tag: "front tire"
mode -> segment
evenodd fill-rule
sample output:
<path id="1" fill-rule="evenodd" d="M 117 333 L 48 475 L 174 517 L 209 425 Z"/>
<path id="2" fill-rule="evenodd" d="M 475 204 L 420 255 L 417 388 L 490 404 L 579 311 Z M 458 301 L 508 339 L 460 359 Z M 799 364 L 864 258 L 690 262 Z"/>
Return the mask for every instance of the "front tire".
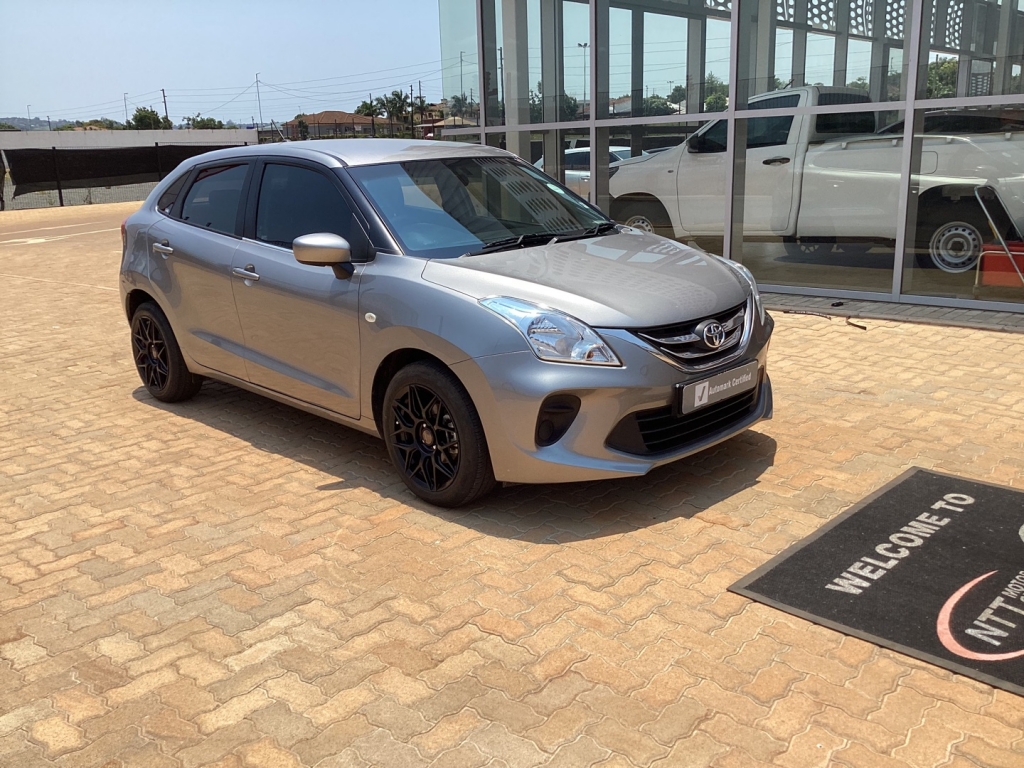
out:
<path id="1" fill-rule="evenodd" d="M 189 399 L 195 395 L 201 387 L 203 379 L 191 373 L 188 369 L 167 318 L 155 303 L 145 302 L 137 308 L 131 320 L 132 351 L 137 370 L 144 386 L 153 397 L 163 402 L 173 403 Z"/>
<path id="2" fill-rule="evenodd" d="M 652 200 L 630 202 L 623 205 L 614 218 L 621 223 L 637 230 L 672 238 L 674 234 L 671 221 L 665 208 L 658 202 Z"/>
<path id="3" fill-rule="evenodd" d="M 415 494 L 429 503 L 444 507 L 456 507 L 467 504 L 491 491 L 496 484 L 484 433 L 478 414 L 468 394 L 454 375 L 440 364 L 426 361 L 411 364 L 395 374 L 386 391 L 381 426 L 389 454 L 404 483 Z"/>

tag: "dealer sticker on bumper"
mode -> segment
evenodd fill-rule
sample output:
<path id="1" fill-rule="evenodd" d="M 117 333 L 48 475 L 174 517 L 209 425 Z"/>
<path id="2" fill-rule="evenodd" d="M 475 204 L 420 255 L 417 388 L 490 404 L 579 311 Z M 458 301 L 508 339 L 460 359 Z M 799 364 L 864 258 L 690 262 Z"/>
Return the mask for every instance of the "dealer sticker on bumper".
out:
<path id="1" fill-rule="evenodd" d="M 677 385 L 680 399 L 677 404 L 680 413 L 687 414 L 752 389 L 758 385 L 758 361 L 752 361 L 742 366 L 732 369 L 695 383 Z"/>

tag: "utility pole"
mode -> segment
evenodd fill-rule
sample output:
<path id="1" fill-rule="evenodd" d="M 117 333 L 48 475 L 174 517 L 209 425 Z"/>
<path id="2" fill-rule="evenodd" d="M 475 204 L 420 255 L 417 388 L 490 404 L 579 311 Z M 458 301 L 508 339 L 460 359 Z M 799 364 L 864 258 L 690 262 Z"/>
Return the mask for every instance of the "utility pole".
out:
<path id="1" fill-rule="evenodd" d="M 161 91 L 163 98 L 163 102 L 165 110 L 164 116 L 166 117 L 164 118 L 169 120 L 166 92 L 162 87 Z"/>
<path id="2" fill-rule="evenodd" d="M 586 105 L 587 97 L 587 81 L 589 78 L 589 72 L 587 66 L 587 54 L 589 47 L 589 42 L 581 42 L 576 45 L 583 50 L 583 105 Z"/>
<path id="3" fill-rule="evenodd" d="M 463 59 L 464 51 L 460 51 L 460 94 L 464 99 L 465 95 L 463 76 Z"/>
<path id="4" fill-rule="evenodd" d="M 415 138 L 415 128 L 414 121 L 415 107 L 413 85 L 410 83 L 410 101 L 409 105 L 410 119 L 410 128 L 411 138 Z"/>
<path id="5" fill-rule="evenodd" d="M 262 126 L 263 119 L 262 112 L 260 96 L 259 87 L 259 74 L 257 71 L 256 76 L 256 85 L 258 105 L 259 112 L 260 118 L 260 124 L 257 130 Z"/>
<path id="6" fill-rule="evenodd" d="M 48 115 L 46 119 L 47 119 L 48 129 L 50 131 L 52 131 L 52 127 L 51 123 L 50 118 Z"/>
<path id="7" fill-rule="evenodd" d="M 31 121 L 31 112 L 30 110 L 31 106 L 30 103 L 27 107 L 28 120 Z"/>
<path id="8" fill-rule="evenodd" d="M 124 98 L 125 120 L 125 127 L 127 130 L 129 121 L 127 103 L 126 96 L 127 98 L 127 92 L 124 92 Z"/>
<path id="9" fill-rule="evenodd" d="M 421 131 L 423 130 L 424 118 L 424 104 L 422 94 L 422 80 L 418 81 L 419 95 L 419 101 L 421 120 Z"/>
<path id="10" fill-rule="evenodd" d="M 500 97 L 499 100 L 504 104 L 504 91 L 503 68 L 503 49 L 500 45 L 498 48 L 498 58 L 499 80 Z"/>

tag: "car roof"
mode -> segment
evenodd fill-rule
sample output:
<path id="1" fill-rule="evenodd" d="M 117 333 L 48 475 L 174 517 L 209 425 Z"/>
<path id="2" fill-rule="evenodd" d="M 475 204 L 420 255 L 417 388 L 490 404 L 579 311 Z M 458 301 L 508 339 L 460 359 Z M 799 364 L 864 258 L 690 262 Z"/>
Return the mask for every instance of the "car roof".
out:
<path id="1" fill-rule="evenodd" d="M 509 153 L 498 148 L 462 142 L 401 139 L 367 138 L 363 139 L 332 139 L 274 143 L 225 148 L 202 154 L 192 158 L 192 163 L 231 159 L 253 155 L 298 158 L 318 161 L 331 166 L 354 166 L 460 157 L 515 157 Z"/>

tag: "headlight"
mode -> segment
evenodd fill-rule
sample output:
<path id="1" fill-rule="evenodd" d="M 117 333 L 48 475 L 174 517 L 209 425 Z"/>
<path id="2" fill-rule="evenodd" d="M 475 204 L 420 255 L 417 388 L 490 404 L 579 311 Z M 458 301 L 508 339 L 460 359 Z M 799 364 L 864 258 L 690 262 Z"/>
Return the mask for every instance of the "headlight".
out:
<path id="1" fill-rule="evenodd" d="M 496 313 L 520 331 L 538 358 L 546 361 L 609 366 L 621 366 L 620 362 L 611 349 L 595 331 L 583 323 L 561 312 L 518 299 L 507 297 L 491 297 L 478 301 L 481 305 Z"/>
<path id="2" fill-rule="evenodd" d="M 765 310 L 759 292 L 756 281 L 750 270 L 741 264 L 723 257 L 722 261 L 736 272 L 750 285 L 752 292 L 752 297 L 762 326 L 765 321 Z"/>

